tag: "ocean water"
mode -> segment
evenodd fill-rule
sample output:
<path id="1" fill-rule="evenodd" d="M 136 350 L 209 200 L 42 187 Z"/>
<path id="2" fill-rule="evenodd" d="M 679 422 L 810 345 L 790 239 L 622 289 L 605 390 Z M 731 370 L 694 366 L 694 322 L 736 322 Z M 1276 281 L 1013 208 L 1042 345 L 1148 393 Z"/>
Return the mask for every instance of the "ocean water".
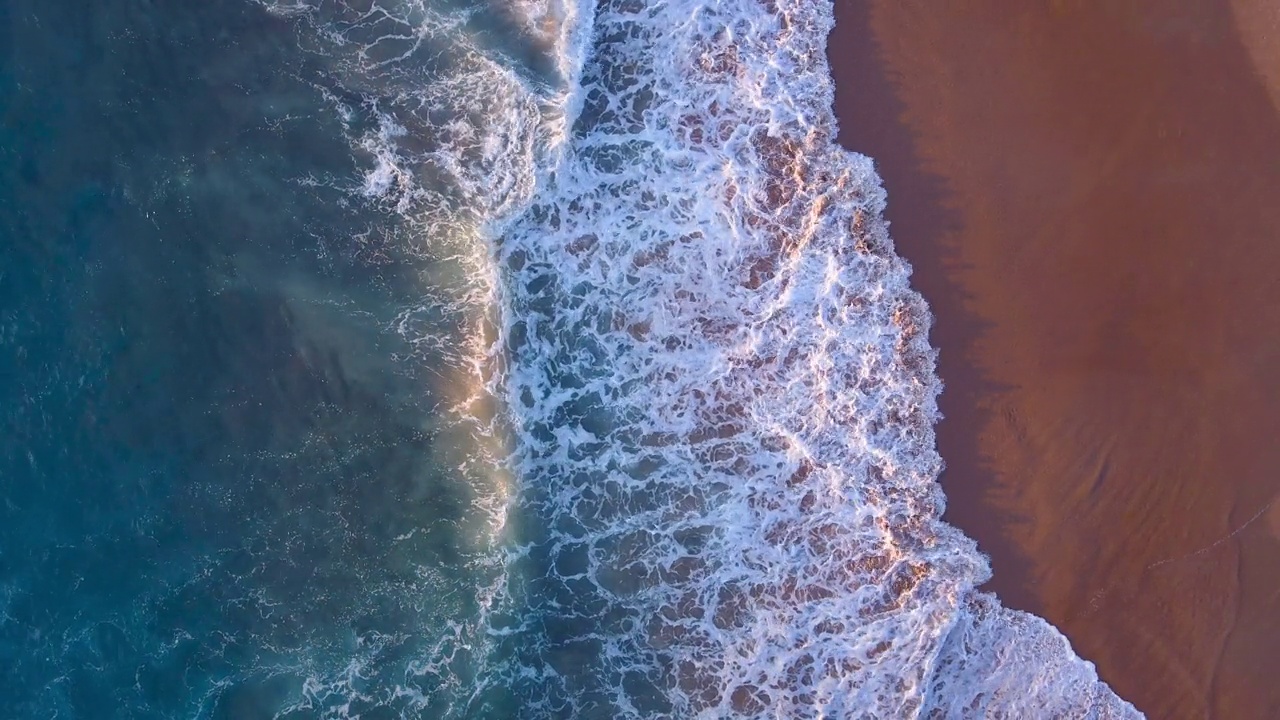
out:
<path id="1" fill-rule="evenodd" d="M 941 521 L 931 320 L 880 218 L 886 200 L 870 160 L 838 148 L 824 48 L 831 5 L 807 0 L 206 0 L 202 2 L 11 0 L 0 4 L 0 652 L 0 716 L 42 718 L 1137 717 L 1048 624 L 975 590 L 990 572 L 974 543 Z"/>

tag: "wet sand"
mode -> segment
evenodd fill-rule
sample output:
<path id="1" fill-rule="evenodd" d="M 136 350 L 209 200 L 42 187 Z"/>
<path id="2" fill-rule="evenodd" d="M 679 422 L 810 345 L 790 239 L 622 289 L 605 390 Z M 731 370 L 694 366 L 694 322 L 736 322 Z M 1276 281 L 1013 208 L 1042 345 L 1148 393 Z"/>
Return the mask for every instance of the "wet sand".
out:
<path id="1" fill-rule="evenodd" d="M 975 538 L 992 559 L 995 576 L 990 585 L 1008 605 L 1041 614 L 1061 629 L 1115 690 L 1153 718 L 1280 718 L 1280 553 L 1280 63 L 1280 12 L 1268 0 L 971 2 L 941 3 L 930 0 L 836 0 L 838 26 L 830 42 L 842 143 L 875 159 L 888 189 L 890 230 L 936 316 L 932 337 L 945 386 L 938 443 L 946 463 L 947 518 Z"/>

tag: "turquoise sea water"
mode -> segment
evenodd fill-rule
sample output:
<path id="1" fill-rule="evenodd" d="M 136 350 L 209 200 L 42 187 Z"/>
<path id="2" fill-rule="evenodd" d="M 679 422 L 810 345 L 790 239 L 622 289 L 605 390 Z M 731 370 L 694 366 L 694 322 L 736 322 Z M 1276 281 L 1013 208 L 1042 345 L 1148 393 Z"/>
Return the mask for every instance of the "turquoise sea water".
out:
<path id="1" fill-rule="evenodd" d="M 374 160 L 352 151 L 350 137 L 368 118 L 335 112 L 336 74 L 299 42 L 298 22 L 244 0 L 188 2 L 8 0 L 0 3 L 0 462 L 0 714 L 7 718 L 103 718 L 397 716 L 406 708 L 434 716 L 453 696 L 415 662 L 449 652 L 450 622 L 474 613 L 476 576 L 459 533 L 471 516 L 469 489 L 450 461 L 440 396 L 430 388 L 443 360 L 413 340 L 450 322 L 423 308 L 422 260 L 400 249 L 407 232 L 399 216 L 350 192 Z"/>

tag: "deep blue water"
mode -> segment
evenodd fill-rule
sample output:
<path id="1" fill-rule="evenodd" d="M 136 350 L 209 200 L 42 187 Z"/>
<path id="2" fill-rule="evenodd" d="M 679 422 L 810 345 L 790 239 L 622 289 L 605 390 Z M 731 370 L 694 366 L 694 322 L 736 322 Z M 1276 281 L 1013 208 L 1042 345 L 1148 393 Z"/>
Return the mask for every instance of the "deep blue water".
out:
<path id="1" fill-rule="evenodd" d="M 431 365 L 390 328 L 394 317 L 418 299 L 413 262 L 390 251 L 372 264 L 351 239 L 361 233 L 400 234 L 397 218 L 310 179 L 358 177 L 358 162 L 325 95 L 325 75 L 294 41 L 291 26 L 246 0 L 150 1 L 0 0 L 0 547 L 0 718 L 301 718 L 363 713 L 366 718 L 445 712 L 437 675 L 415 672 L 415 659 L 432 653 L 448 620 L 472 612 L 470 561 L 455 534 L 469 509 L 458 479 L 435 459 L 437 407 L 425 380 Z"/>

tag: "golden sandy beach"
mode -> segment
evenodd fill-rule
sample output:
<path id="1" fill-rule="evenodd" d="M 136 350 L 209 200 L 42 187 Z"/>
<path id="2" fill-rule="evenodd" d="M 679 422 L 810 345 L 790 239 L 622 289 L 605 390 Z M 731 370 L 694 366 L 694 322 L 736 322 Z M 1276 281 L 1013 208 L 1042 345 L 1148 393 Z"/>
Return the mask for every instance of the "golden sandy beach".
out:
<path id="1" fill-rule="evenodd" d="M 928 0 L 837 0 L 837 28 L 831 42 L 842 143 L 875 159 L 888 189 L 891 232 L 937 318 L 932 334 L 945 384 L 939 439 L 951 520 L 993 557 L 994 589 L 1008 605 L 1040 614 L 1060 628 L 1114 689 L 1152 718 L 1280 718 L 1280 711 L 1280 544 L 1280 6 L 1264 0 L 973 2 L 941 3 Z"/>

